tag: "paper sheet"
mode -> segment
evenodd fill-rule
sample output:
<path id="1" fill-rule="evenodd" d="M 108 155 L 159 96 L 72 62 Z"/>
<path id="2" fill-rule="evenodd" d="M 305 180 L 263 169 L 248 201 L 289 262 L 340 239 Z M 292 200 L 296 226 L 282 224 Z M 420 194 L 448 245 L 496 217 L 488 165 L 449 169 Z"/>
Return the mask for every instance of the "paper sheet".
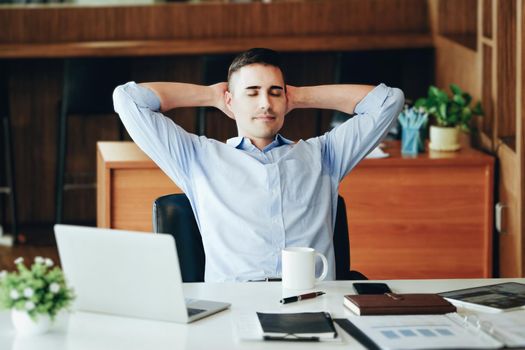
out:
<path id="1" fill-rule="evenodd" d="M 365 158 L 367 159 L 371 159 L 384 158 L 391 156 L 380 148 L 380 146 L 378 146 L 372 150 Z"/>
<path id="2" fill-rule="evenodd" d="M 502 347 L 502 343 L 475 327 L 466 323 L 458 314 L 449 314 L 445 315 L 418 315 L 384 316 L 352 316 L 348 319 L 362 330 L 370 339 L 383 349 L 441 349 L 464 348 L 494 349 Z"/>
<path id="3" fill-rule="evenodd" d="M 480 313 L 476 315 L 476 320 L 471 319 L 470 322 L 478 322 L 480 328 L 491 334 L 496 338 L 503 342 L 509 347 L 521 347 L 525 346 L 525 309 L 496 314 L 482 314 Z"/>

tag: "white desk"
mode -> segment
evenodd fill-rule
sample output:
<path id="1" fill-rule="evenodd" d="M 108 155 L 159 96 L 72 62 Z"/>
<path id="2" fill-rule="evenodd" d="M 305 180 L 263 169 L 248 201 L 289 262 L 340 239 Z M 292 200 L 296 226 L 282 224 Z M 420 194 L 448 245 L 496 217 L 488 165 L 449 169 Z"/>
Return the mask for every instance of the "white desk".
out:
<path id="1" fill-rule="evenodd" d="M 48 350 L 73 349 L 100 350 L 167 349 L 171 350 L 188 349 L 317 349 L 362 349 L 363 347 L 341 330 L 342 343 L 320 343 L 248 342 L 238 340 L 234 335 L 233 325 L 237 314 L 247 311 L 280 311 L 293 312 L 325 310 L 331 312 L 334 318 L 343 317 L 350 312 L 342 305 L 343 295 L 353 293 L 352 281 L 323 282 L 316 289 L 326 291 L 326 295 L 310 300 L 284 305 L 278 303 L 283 295 L 280 282 L 233 283 L 215 284 L 202 283 L 184 284 L 186 297 L 232 302 L 231 309 L 187 325 L 151 321 L 80 312 L 70 315 L 68 323 L 47 334 L 31 338 L 16 337 L 10 322 L 10 315 L 8 311 L 0 311 L 0 350 L 30 350 L 37 349 Z M 517 279 L 426 280 L 386 281 L 395 292 L 438 292 L 510 281 L 525 283 L 525 278 Z"/>

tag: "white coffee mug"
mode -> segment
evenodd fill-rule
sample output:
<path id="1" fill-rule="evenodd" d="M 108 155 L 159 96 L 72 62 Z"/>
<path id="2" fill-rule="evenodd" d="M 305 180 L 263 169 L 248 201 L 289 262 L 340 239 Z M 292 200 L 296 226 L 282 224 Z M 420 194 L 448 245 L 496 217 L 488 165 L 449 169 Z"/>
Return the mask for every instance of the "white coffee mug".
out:
<path id="1" fill-rule="evenodd" d="M 317 252 L 312 248 L 304 247 L 290 247 L 282 250 L 282 280 L 283 288 L 290 289 L 312 289 L 317 281 L 321 281 L 326 277 L 328 270 L 328 265 L 326 257 L 322 254 Z M 315 276 L 315 259 L 318 255 L 321 259 L 323 264 L 323 269 L 321 274 L 317 279 Z"/>

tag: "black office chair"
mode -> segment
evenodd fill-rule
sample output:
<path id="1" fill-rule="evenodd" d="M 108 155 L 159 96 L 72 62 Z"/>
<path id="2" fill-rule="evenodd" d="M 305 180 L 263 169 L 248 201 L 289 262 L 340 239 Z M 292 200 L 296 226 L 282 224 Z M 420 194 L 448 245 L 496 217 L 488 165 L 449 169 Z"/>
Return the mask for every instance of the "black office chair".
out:
<path id="1" fill-rule="evenodd" d="M 171 194 L 157 198 L 153 205 L 153 232 L 158 233 L 171 233 L 175 238 L 182 278 L 184 282 L 204 282 L 205 255 L 201 236 L 189 201 L 185 194 Z M 338 206 L 334 231 L 334 242 L 336 266 L 336 280 L 367 280 L 366 276 L 356 271 L 350 270 L 350 250 L 347 225 L 346 209 L 344 199 L 339 195 L 338 200 Z"/>
<path id="2" fill-rule="evenodd" d="M 201 235 L 196 222 L 189 200 L 185 194 L 171 194 L 157 198 L 153 205 L 153 231 L 156 233 L 169 233 L 174 236 L 177 250 L 182 278 L 184 282 L 204 282 L 205 256 Z"/>
<path id="3" fill-rule="evenodd" d="M 87 58 L 66 59 L 64 65 L 63 88 L 62 97 L 59 103 L 58 120 L 58 131 L 55 198 L 56 202 L 55 223 L 63 222 L 64 194 L 65 190 L 96 188 L 94 170 L 88 180 L 81 183 L 77 181 L 66 181 L 66 160 L 68 141 L 68 120 L 71 115 L 76 115 L 84 117 L 89 116 L 114 114 L 112 94 L 115 87 L 130 80 L 130 66 L 126 60 L 121 58 Z M 124 129 L 115 113 L 115 119 L 119 127 L 119 139 L 122 140 L 124 136 Z"/>
<path id="4" fill-rule="evenodd" d="M 8 198 L 11 217 L 11 231 L 16 241 L 18 236 L 17 207 L 14 161 L 12 139 L 11 134 L 10 111 L 7 74 L 5 70 L 0 70 L 0 113 L 1 123 L 0 128 L 3 132 L 3 140 L 2 145 L 4 153 L 3 159 L 4 163 L 1 168 L 5 169 L 4 174 L 0 174 L 5 177 L 5 183 L 0 186 L 0 194 L 5 194 Z"/>
<path id="5" fill-rule="evenodd" d="M 333 240 L 334 242 L 334 249 L 336 264 L 336 280 L 367 280 L 368 278 L 361 273 L 355 270 L 350 270 L 350 246 L 348 230 L 348 225 L 346 211 L 346 205 L 343 197 L 339 195 L 338 200 Z"/>

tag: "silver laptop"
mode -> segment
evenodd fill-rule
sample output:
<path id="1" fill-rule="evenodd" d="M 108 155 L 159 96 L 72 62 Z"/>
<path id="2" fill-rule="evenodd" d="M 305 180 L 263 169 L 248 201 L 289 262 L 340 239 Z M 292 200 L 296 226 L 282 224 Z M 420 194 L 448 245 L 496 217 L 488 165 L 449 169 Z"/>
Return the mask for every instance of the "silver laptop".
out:
<path id="1" fill-rule="evenodd" d="M 77 297 L 72 308 L 79 310 L 174 322 L 188 323 L 228 308 L 231 304 L 227 303 L 184 298 L 183 289 L 177 253 L 174 238 L 170 235 L 66 225 L 55 225 L 55 234 L 61 263 L 68 282 L 73 287 Z"/>

